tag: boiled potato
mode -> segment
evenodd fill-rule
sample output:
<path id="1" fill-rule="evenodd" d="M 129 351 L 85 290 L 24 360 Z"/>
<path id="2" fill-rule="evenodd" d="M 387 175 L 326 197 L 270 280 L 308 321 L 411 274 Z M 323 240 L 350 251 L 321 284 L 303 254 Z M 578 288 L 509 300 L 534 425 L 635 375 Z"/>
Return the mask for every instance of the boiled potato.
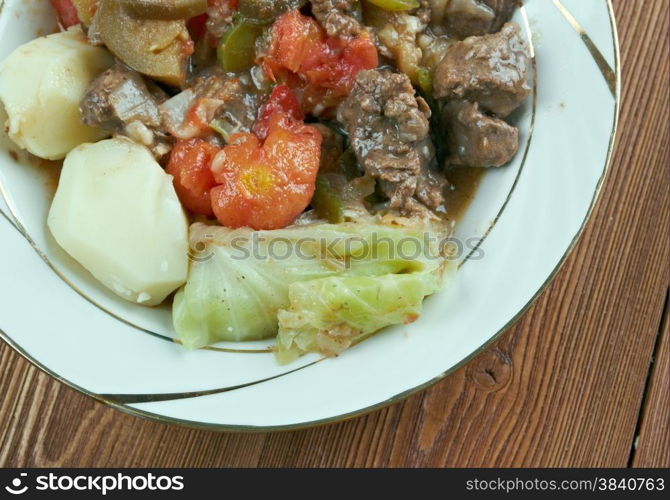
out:
<path id="1" fill-rule="evenodd" d="M 71 151 L 65 160 L 57 191 L 48 218 L 48 226 L 59 245 L 111 290 L 125 299 L 145 305 L 157 305 L 186 281 L 188 264 L 187 220 L 173 187 L 172 178 L 164 171 L 145 147 L 123 138 L 114 138 L 91 144 L 83 144 Z"/>
<path id="2" fill-rule="evenodd" d="M 79 104 L 92 80 L 99 74 L 112 65 L 113 57 L 104 49 L 88 45 L 80 27 L 74 27 L 67 31 L 36 39 L 19 47 L 0 64 L 0 99 L 4 104 L 9 117 L 8 128 L 10 138 L 20 147 L 39 157 L 52 160 L 61 159 L 77 145 L 102 139 L 108 135 L 105 131 L 87 126 L 81 122 L 79 115 Z"/>

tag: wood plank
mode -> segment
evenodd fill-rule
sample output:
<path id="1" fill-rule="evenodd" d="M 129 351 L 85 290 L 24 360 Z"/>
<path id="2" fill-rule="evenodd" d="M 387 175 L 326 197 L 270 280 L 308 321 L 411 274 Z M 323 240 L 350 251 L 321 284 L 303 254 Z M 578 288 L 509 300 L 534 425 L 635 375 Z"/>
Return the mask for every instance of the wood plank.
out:
<path id="1" fill-rule="evenodd" d="M 662 324 L 660 326 L 660 335 L 654 359 L 653 370 L 648 385 L 648 392 L 640 422 L 640 430 L 635 443 L 635 450 L 632 462 L 632 467 L 661 467 L 670 468 L 670 304 L 666 303 L 666 308 Z"/>
<path id="2" fill-rule="evenodd" d="M 668 101 L 668 45 L 668 6 L 667 0 L 649 0 L 641 10 L 635 2 L 615 1 L 622 43 L 625 94 L 616 156 L 596 211 L 579 245 L 546 293 L 499 342 L 473 362 L 430 389 L 392 407 L 343 423 L 304 431 L 251 435 L 216 433 L 167 426 L 124 415 L 72 391 L 38 371 L 3 344 L 0 351 L 0 466 L 509 466 L 625 466 L 629 460 L 668 283 L 669 229 L 667 166 L 670 160 L 667 117 Z M 653 464 L 667 459 L 648 444 L 667 437 L 667 406 L 658 406 L 655 388 L 669 385 L 654 375 L 643 419 L 636 463 Z"/>

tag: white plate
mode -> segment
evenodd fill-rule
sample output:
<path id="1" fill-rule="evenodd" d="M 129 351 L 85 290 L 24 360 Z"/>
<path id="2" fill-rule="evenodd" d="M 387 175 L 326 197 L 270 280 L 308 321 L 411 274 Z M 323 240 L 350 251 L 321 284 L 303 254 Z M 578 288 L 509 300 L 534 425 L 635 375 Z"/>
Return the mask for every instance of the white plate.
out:
<path id="1" fill-rule="evenodd" d="M 512 165 L 488 172 L 473 204 L 456 231 L 460 240 L 485 237 L 478 251 L 461 267 L 445 291 L 427 300 L 423 317 L 414 325 L 386 330 L 333 360 L 309 356 L 288 367 L 277 366 L 265 343 L 220 345 L 215 349 L 187 352 L 171 341 L 173 334 L 168 309 L 151 310 L 123 302 L 104 290 L 87 273 L 58 249 L 44 226 L 50 198 L 44 175 L 49 166 L 36 167 L 22 157 L 13 159 L 15 148 L 5 138 L 0 147 L 0 187 L 2 191 L 0 226 L 0 333 L 5 341 L 40 368 L 75 389 L 129 413 L 168 422 L 226 430 L 284 429 L 339 420 L 384 406 L 432 384 L 472 358 L 519 318 L 552 278 L 575 243 L 593 207 L 610 160 L 618 115 L 619 91 L 618 45 L 612 9 L 608 0 L 529 0 L 515 18 L 533 38 L 535 94 L 513 118 L 522 131 L 522 149 Z M 18 45 L 54 29 L 55 23 L 46 1 L 0 0 L 0 60 Z"/>

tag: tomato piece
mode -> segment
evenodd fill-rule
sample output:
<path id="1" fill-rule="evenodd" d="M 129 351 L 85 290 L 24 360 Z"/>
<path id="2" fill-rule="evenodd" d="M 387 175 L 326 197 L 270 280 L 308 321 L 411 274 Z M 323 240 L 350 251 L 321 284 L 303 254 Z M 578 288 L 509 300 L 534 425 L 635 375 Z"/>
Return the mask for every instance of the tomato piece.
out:
<path id="1" fill-rule="evenodd" d="M 276 85 L 269 98 L 261 108 L 259 118 L 254 127 L 253 131 L 260 139 L 264 140 L 268 134 L 270 119 L 275 113 L 283 113 L 287 115 L 295 121 L 303 121 L 305 116 L 300 107 L 300 105 L 293 91 L 286 84 Z"/>
<path id="2" fill-rule="evenodd" d="M 305 62 L 315 60 L 321 57 L 324 48 L 325 34 L 317 22 L 313 19 L 302 15 L 297 9 L 281 15 L 271 28 L 271 34 L 270 51 L 265 60 L 269 73 L 279 77 L 286 69 L 291 72 L 298 73 Z"/>
<path id="3" fill-rule="evenodd" d="M 285 83 L 292 87 L 300 98 L 302 107 L 309 112 L 320 111 L 334 106 L 352 90 L 357 75 L 361 70 L 376 68 L 379 62 L 377 50 L 369 34 L 364 33 L 351 40 L 334 37 L 328 37 L 322 27 L 312 18 L 302 15 L 297 9 L 281 15 L 271 28 L 270 35 L 270 48 L 263 61 L 264 70 L 271 79 Z"/>
<path id="4" fill-rule="evenodd" d="M 187 21 L 187 27 L 189 31 L 191 38 L 196 41 L 200 40 L 205 37 L 207 33 L 207 29 L 206 24 L 209 17 L 207 14 L 201 14 L 192 18 Z"/>
<path id="5" fill-rule="evenodd" d="M 219 222 L 223 225 L 231 228 L 248 227 L 258 230 L 280 229 L 291 224 L 309 204 L 313 195 L 320 161 L 321 135 L 316 128 L 294 120 L 287 113 L 275 112 L 269 119 L 267 137 L 264 141 L 250 133 L 234 134 L 229 143 L 217 156 L 212 167 L 216 182 L 221 184 L 211 189 L 212 208 Z"/>
<path id="6" fill-rule="evenodd" d="M 56 12 L 61 26 L 66 29 L 72 26 L 79 24 L 80 22 L 77 12 L 72 0 L 49 0 L 52 6 Z"/>
<path id="7" fill-rule="evenodd" d="M 173 183 L 177 194 L 184 207 L 194 214 L 208 216 L 214 216 L 212 208 L 210 193 L 211 188 L 215 186 L 216 182 L 210 168 L 215 156 L 221 149 L 201 139 L 196 138 L 186 141 L 178 141 L 172 151 L 166 172 L 174 177 Z"/>

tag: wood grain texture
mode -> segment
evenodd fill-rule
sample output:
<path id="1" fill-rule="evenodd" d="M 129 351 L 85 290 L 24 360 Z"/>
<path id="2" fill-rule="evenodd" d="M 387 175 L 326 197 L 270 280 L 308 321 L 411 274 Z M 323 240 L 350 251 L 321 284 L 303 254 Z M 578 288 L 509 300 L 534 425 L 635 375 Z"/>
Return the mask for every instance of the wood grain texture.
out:
<path id="1" fill-rule="evenodd" d="M 631 463 L 633 467 L 654 467 L 660 465 L 670 466 L 670 305 L 666 300 L 666 307 L 662 323 L 660 327 L 660 333 L 654 358 L 653 370 L 651 371 L 648 383 L 648 389 L 643 410 L 640 421 L 640 429 Z"/>
<path id="2" fill-rule="evenodd" d="M 0 466 L 526 466 L 625 466 L 632 461 L 637 465 L 670 466 L 668 454 L 668 335 L 656 343 L 669 281 L 670 227 L 668 109 L 668 13 L 670 1 L 647 0 L 642 10 L 637 2 L 617 0 L 615 4 L 622 45 L 624 93 L 618 147 L 601 199 L 581 241 L 553 283 L 518 324 L 476 360 L 428 390 L 391 407 L 344 423 L 302 431 L 252 435 L 215 433 L 167 426 L 127 416 L 93 401 L 48 378 L 4 345 L 0 347 Z M 659 354 L 647 385 L 654 348 Z M 641 432 L 636 455 L 632 454 L 637 429 Z"/>

